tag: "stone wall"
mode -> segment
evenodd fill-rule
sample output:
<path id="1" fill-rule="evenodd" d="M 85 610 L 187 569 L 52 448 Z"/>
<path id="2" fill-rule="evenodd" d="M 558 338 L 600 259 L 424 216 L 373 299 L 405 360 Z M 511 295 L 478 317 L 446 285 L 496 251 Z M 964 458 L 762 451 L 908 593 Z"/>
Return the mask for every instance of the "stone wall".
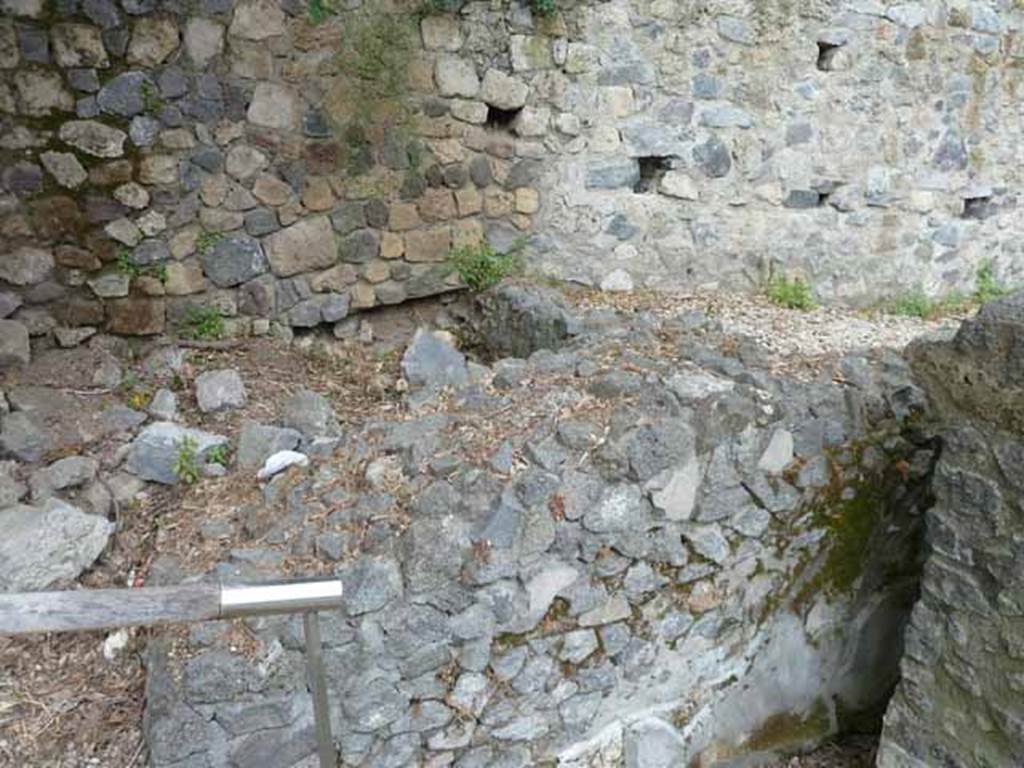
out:
<path id="1" fill-rule="evenodd" d="M 750 288 L 779 272 L 805 276 L 821 299 L 865 304 L 919 287 L 931 295 L 971 288 L 979 265 L 989 258 L 1002 279 L 1019 280 L 1024 270 L 1017 210 L 1020 184 L 1022 106 L 1018 95 L 1024 52 L 1019 35 L 1024 15 L 1019 3 L 749 2 L 613 2 L 591 4 L 567 15 L 568 47 L 526 36 L 511 64 L 531 83 L 531 102 L 541 96 L 530 125 L 550 125 L 546 144 L 557 148 L 540 185 L 545 194 L 538 231 L 539 262 L 553 274 L 611 288 L 710 285 Z"/>
<path id="2" fill-rule="evenodd" d="M 929 552 L 922 582 L 922 596 L 913 611 L 907 634 L 901 681 L 887 713 L 878 764 L 882 768 L 923 768 L 936 765 L 1004 766 L 1024 764 L 1024 576 L 1020 565 L 1024 550 L 1021 538 L 1023 486 L 1021 468 L 1024 457 L 1024 392 L 1021 373 L 1024 362 L 1024 293 L 984 307 L 976 319 L 966 322 L 952 341 L 916 344 L 911 355 L 916 373 L 929 389 L 943 423 L 943 447 L 934 482 L 936 504 L 927 514 Z"/>
<path id="3" fill-rule="evenodd" d="M 596 311 L 574 317 L 549 296 L 513 288 L 487 301 L 499 322 L 478 324 L 525 356 L 482 365 L 468 362 L 443 337 L 420 330 L 403 359 L 408 408 L 348 429 L 338 451 L 266 482 L 243 511 L 215 534 L 233 542 L 216 566 L 161 565 L 166 578 L 272 579 L 286 563 L 326 567 L 345 581 L 346 609 L 323 616 L 333 729 L 344 766 L 668 766 L 725 764 L 741 755 L 765 756 L 813 745 L 839 730 L 876 725 L 897 678 L 902 628 L 917 591 L 922 517 L 934 455 L 929 444 L 904 438 L 904 425 L 919 417 L 922 398 L 897 355 L 844 359 L 840 384 L 829 371 L 811 381 L 770 373 L 754 345 L 732 341 L 700 311 L 660 318 Z M 150 643 L 146 735 L 153 768 L 300 765 L 314 750 L 297 617 L 200 626 Z M 330 419 L 303 419 L 303 444 L 315 445 Z M 296 408 L 286 404 L 279 424 L 294 427 Z M 562 338 L 558 351 L 530 349 Z"/>
<path id="4" fill-rule="evenodd" d="M 187 3 L 9 0 L 0 23 L 2 208 L 2 312 L 9 359 L 25 359 L 24 329 L 40 343 L 76 344 L 100 327 L 115 333 L 145 335 L 175 331 L 190 307 L 214 307 L 229 319 L 228 333 L 245 333 L 339 322 L 351 311 L 446 291 L 458 285 L 446 263 L 450 249 L 481 242 L 484 220 L 528 231 L 539 200 L 535 189 L 508 181 L 516 146 L 510 134 L 494 140 L 483 126 L 489 111 L 484 103 L 455 97 L 478 93 L 479 81 L 471 66 L 448 53 L 462 38 L 444 18 L 419 20 L 406 4 L 334 13 L 314 24 L 306 4 L 254 0 Z M 401 73 L 392 95 L 381 78 Z M 510 90 L 490 82 L 507 100 Z"/>
<path id="5" fill-rule="evenodd" d="M 14 360 L 26 356 L 22 327 L 40 343 L 75 344 L 98 327 L 129 335 L 174 331 L 190 305 L 218 307 L 237 334 L 337 322 L 348 312 L 448 290 L 459 283 L 444 263 L 451 249 L 487 238 L 502 250 L 526 235 L 531 269 L 612 289 L 634 286 L 756 286 L 772 271 L 805 275 L 821 298 L 865 302 L 918 286 L 933 294 L 969 288 L 985 259 L 1004 282 L 1022 277 L 1021 226 L 1016 210 L 1021 159 L 1019 82 L 1023 12 L 1017 3 L 853 3 L 579 1 L 543 18 L 518 3 L 467 2 L 451 13 L 424 13 L 421 5 L 211 0 L 189 4 L 168 0 L 5 0 L 0 39 L 2 313 Z"/>

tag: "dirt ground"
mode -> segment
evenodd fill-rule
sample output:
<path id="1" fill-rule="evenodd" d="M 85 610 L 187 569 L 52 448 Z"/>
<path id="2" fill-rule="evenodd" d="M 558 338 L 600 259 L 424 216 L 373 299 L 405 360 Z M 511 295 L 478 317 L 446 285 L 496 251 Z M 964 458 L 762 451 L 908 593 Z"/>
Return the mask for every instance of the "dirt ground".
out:
<path id="1" fill-rule="evenodd" d="M 274 421 L 284 398 L 305 386 L 329 397 L 344 428 L 403 410 L 399 377 L 399 357 L 417 325 L 451 326 L 459 307 L 434 300 L 369 315 L 362 334 L 342 341 L 317 333 L 298 338 L 290 346 L 273 339 L 251 339 L 223 349 L 195 349 L 177 387 L 182 421 L 235 438 L 243 420 Z M 86 633 L 22 639 L 0 638 L 0 766 L 136 768 L 147 764 L 141 725 L 144 701 L 143 656 L 148 630 L 129 631 L 125 647 L 108 659 L 103 655 L 108 633 Z M 252 478 L 230 473 L 186 489 L 149 488 L 129 507 L 114 510 L 118 527 L 111 547 L 79 582 L 86 588 L 139 586 L 149 583 L 155 561 L 170 554 L 192 572 L 223 559 L 233 542 L 199 536 L 200 524 L 231 515 L 260 492 Z M 120 359 L 125 376 L 121 386 L 108 390 L 87 386 L 103 352 L 99 345 L 41 355 L 25 370 L 1 382 L 4 389 L 17 384 L 36 384 L 61 388 L 96 406 L 118 401 L 139 408 L 156 387 L 141 374 L 140 363 L 149 346 L 116 340 L 108 350 Z M 247 407 L 214 417 L 203 417 L 196 406 L 190 379 L 198 372 L 225 367 L 237 367 L 248 389 Z M 873 740 L 857 739 L 776 763 L 771 768 L 866 768 L 873 763 Z M 667 305 L 656 298 L 619 300 L 617 308 L 635 311 L 665 310 Z M 595 299 L 583 291 L 573 298 L 579 306 L 593 306 Z M 74 584 L 56 584 L 53 589 L 73 588 Z M 686 298 L 683 308 L 700 303 Z"/>

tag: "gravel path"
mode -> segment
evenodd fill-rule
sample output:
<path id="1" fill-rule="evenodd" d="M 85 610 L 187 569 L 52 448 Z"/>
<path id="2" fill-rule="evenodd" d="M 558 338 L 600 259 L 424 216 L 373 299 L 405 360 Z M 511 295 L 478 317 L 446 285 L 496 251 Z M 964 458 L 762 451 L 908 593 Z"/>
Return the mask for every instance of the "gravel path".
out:
<path id="1" fill-rule="evenodd" d="M 602 293 L 586 289 L 570 289 L 566 295 L 567 300 L 581 309 L 612 308 L 622 311 L 649 312 L 664 318 L 698 310 L 718 319 L 725 334 L 748 339 L 783 362 L 809 366 L 854 352 L 883 348 L 901 350 L 912 340 L 923 335 L 954 333 L 965 315 L 953 314 L 930 320 L 838 306 L 823 306 L 808 311 L 792 310 L 777 306 L 761 295 L 715 292 L 686 294 L 645 291 L 618 294 Z"/>
<path id="2" fill-rule="evenodd" d="M 806 312 L 781 308 L 772 304 L 761 296 L 719 295 L 702 300 L 722 322 L 725 331 L 752 338 L 769 350 L 785 357 L 796 356 L 817 357 L 879 347 L 901 349 L 920 335 L 956 330 L 962 317 L 951 317 L 930 321 L 917 318 L 877 313 L 869 314 L 842 307 L 820 307 Z"/>

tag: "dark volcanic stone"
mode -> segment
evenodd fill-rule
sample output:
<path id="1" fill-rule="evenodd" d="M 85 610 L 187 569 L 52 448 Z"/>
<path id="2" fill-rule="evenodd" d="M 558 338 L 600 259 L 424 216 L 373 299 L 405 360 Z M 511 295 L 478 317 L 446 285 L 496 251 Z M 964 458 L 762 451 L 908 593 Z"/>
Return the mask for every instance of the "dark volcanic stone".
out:
<path id="1" fill-rule="evenodd" d="M 19 162 L 5 168 L 2 173 L 3 188 L 15 194 L 24 196 L 34 194 L 41 191 L 43 182 L 43 172 L 39 166 L 28 162 Z"/>
<path id="2" fill-rule="evenodd" d="M 99 90 L 99 80 L 95 69 L 69 69 L 67 73 L 68 84 L 75 90 L 87 93 L 94 93 Z"/>
<path id="3" fill-rule="evenodd" d="M 387 225 L 389 217 L 389 206 L 381 200 L 376 199 L 367 202 L 364 208 L 365 216 L 367 224 L 371 227 L 381 229 Z"/>
<path id="4" fill-rule="evenodd" d="M 726 176 L 731 169 L 732 164 L 730 150 L 718 137 L 712 137 L 702 144 L 693 148 L 693 158 L 708 177 L 719 178 Z"/>
<path id="5" fill-rule="evenodd" d="M 469 175 L 475 185 L 480 188 L 484 188 L 491 183 L 493 176 L 490 161 L 488 157 L 484 155 L 478 155 L 472 159 L 469 165 Z"/>
<path id="6" fill-rule="evenodd" d="M 49 38 L 45 29 L 26 25 L 16 25 L 17 42 L 21 56 L 26 62 L 45 64 L 49 62 Z"/>
<path id="7" fill-rule="evenodd" d="M 132 117 L 145 111 L 157 95 L 157 88 L 149 76 L 140 71 L 129 71 L 118 75 L 102 87 L 97 97 L 100 109 L 104 112 L 124 117 Z"/>
<path id="8" fill-rule="evenodd" d="M 201 257 L 204 273 L 216 285 L 222 288 L 235 286 L 259 276 L 267 271 L 268 263 L 259 242 L 251 237 L 240 235 L 232 235 L 221 239 L 211 248 L 204 252 Z"/>
<path id="9" fill-rule="evenodd" d="M 85 16 L 98 26 L 104 29 L 111 29 L 120 25 L 121 21 L 120 15 L 115 4 L 112 0 L 83 0 L 81 4 L 81 9 Z"/>

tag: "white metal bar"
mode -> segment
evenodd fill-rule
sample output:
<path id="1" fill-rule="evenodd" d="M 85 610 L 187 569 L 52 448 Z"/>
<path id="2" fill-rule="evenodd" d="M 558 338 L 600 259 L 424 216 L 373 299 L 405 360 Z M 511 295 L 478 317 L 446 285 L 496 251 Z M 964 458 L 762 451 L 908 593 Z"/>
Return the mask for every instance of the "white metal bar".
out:
<path id="1" fill-rule="evenodd" d="M 340 607 L 342 603 L 342 582 L 337 579 L 248 586 L 222 586 L 220 598 L 220 618 L 231 618 L 248 616 L 313 611 Z"/>

